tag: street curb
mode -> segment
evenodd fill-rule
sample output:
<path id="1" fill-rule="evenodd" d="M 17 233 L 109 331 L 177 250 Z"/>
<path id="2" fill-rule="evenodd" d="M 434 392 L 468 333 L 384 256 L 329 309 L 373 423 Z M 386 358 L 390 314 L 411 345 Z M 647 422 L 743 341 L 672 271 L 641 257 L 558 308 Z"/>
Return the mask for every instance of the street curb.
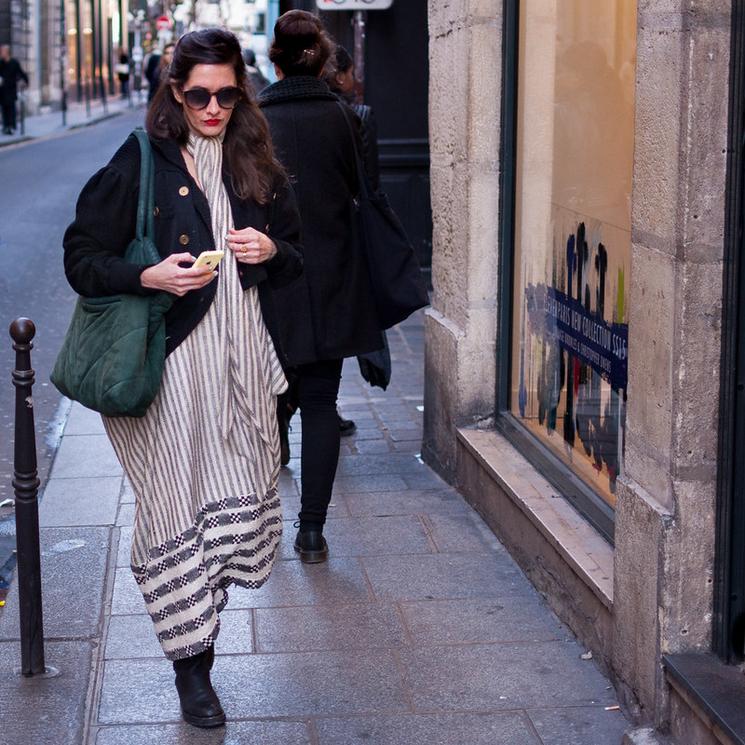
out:
<path id="1" fill-rule="evenodd" d="M 80 123 L 70 125 L 66 128 L 70 131 L 85 128 L 119 116 L 123 114 L 122 110 L 121 111 L 110 112 Z"/>
<path id="2" fill-rule="evenodd" d="M 18 138 L 7 141 L 0 142 L 0 148 L 18 144 L 31 141 L 38 138 L 29 135 L 25 135 Z"/>
<path id="3" fill-rule="evenodd" d="M 62 129 L 56 132 L 53 131 L 49 133 L 41 135 L 26 135 L 7 141 L 0 142 L 0 148 L 27 143 L 36 140 L 46 139 L 53 136 L 58 136 L 62 135 L 66 132 L 74 131 L 95 125 L 113 118 L 123 115 L 126 112 L 120 111 L 111 112 L 98 116 L 86 121 L 69 125 Z"/>

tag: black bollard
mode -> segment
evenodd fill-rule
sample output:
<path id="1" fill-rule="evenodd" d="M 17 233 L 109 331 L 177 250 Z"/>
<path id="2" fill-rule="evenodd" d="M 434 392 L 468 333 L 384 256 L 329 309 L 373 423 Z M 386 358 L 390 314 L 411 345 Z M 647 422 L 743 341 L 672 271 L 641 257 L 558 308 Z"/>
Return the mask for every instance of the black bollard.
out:
<path id="1" fill-rule="evenodd" d="M 38 505 L 37 495 L 40 482 L 38 478 L 32 391 L 35 373 L 31 367 L 31 352 L 35 329 L 33 322 L 25 318 L 18 318 L 9 326 L 16 357 L 16 369 L 12 372 L 13 383 L 16 388 L 16 404 L 13 488 L 15 493 L 15 508 L 21 647 L 21 672 L 25 677 L 46 673 L 44 654 Z"/>

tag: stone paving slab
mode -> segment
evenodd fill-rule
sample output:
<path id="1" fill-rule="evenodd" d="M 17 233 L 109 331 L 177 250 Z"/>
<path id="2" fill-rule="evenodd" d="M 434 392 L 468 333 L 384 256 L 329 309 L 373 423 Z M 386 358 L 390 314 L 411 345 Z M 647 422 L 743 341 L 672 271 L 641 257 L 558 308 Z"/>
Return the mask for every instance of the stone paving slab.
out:
<path id="1" fill-rule="evenodd" d="M 504 594 L 505 590 L 523 586 L 526 581 L 524 576 L 508 556 L 483 554 L 434 554 L 415 556 L 377 556 L 360 558 L 375 596 L 381 599 L 404 600 L 487 597 L 496 597 Z"/>
<path id="2" fill-rule="evenodd" d="M 20 665 L 20 652 L 18 643 L 2 642 L 0 646 L 0 668 L 3 672 L 0 682 L 0 744 L 5 745 L 79 745 L 83 740 L 85 707 L 91 661 L 91 646 L 89 642 L 48 642 L 45 646 L 45 657 L 47 664 L 55 666 L 61 673 L 58 677 L 46 679 L 28 678 L 13 674 L 13 669 Z"/>
<path id="3" fill-rule="evenodd" d="M 525 715 L 521 713 L 500 714 L 450 715 L 408 715 L 320 720 L 317 725 L 321 744 L 329 745 L 541 745 Z"/>
<path id="4" fill-rule="evenodd" d="M 52 467 L 51 474 L 51 479 L 68 478 L 101 477 L 122 477 L 123 471 L 105 433 L 88 435 L 67 436 L 63 437 Z"/>
<path id="5" fill-rule="evenodd" d="M 449 488 L 440 490 L 402 490 L 390 492 L 372 492 L 342 495 L 351 516 L 377 516 L 415 514 L 433 514 L 474 513 L 472 509 L 455 490 Z"/>
<path id="6" fill-rule="evenodd" d="M 428 514 L 423 517 L 424 524 L 438 552 L 446 553 L 473 552 L 504 552 L 504 549 L 496 537 L 474 511 L 468 511 L 461 514 Z"/>
<path id="7" fill-rule="evenodd" d="M 40 530 L 42 578 L 42 599 L 44 611 L 43 621 L 45 637 L 51 639 L 90 638 L 96 634 L 99 626 L 103 600 L 106 568 L 110 540 L 108 528 L 45 528 Z M 19 639 L 18 584 L 14 582 L 6 600 L 6 606 L 0 618 L 0 640 Z"/>
<path id="8" fill-rule="evenodd" d="M 122 526 L 118 528 L 119 532 L 119 535 L 117 547 L 117 558 L 116 563 L 117 567 L 130 567 L 130 562 L 131 546 L 132 542 L 133 526 Z"/>
<path id="9" fill-rule="evenodd" d="M 582 648 L 573 641 L 554 642 L 475 645 L 405 649 L 398 652 L 405 672 L 405 685 L 410 692 L 415 710 L 420 711 L 464 710 L 482 711 L 539 707 L 570 707 L 596 704 L 615 705 L 615 693 L 607 688 L 608 684 L 593 663 L 581 660 Z"/>
<path id="10" fill-rule="evenodd" d="M 40 527 L 79 526 L 85 525 L 96 526 L 109 526 L 115 524 L 118 511 L 122 485 L 122 477 L 115 476 L 104 478 L 55 478 L 48 481 L 44 490 L 39 509 Z"/>
<path id="11" fill-rule="evenodd" d="M 432 553 L 435 549 L 434 543 L 430 540 L 423 522 L 416 516 L 388 516 L 369 518 L 345 518 L 329 517 L 323 532 L 330 544 L 333 558 L 361 556 L 419 554 Z M 293 545 L 296 532 L 292 526 L 285 526 L 281 548 L 281 558 L 299 560 L 298 555 L 294 550 Z"/>
<path id="12" fill-rule="evenodd" d="M 109 622 L 105 653 L 105 659 L 127 659 L 153 657 L 160 660 L 163 656 L 162 650 L 153 631 L 153 625 L 150 616 L 143 613 L 138 615 L 112 615 Z M 231 610 L 220 613 L 220 631 L 216 647 L 216 653 L 253 653 L 253 618 L 250 610 Z"/>
<path id="13" fill-rule="evenodd" d="M 300 722 L 268 721 L 244 721 L 242 722 L 229 722 L 225 728 L 217 731 L 211 730 L 200 730 L 185 724 L 171 725 L 131 726 L 133 725 L 106 727 L 99 731 L 94 745 L 313 745 L 307 724 Z"/>
<path id="14" fill-rule="evenodd" d="M 113 596 L 111 607 L 111 615 L 138 615 L 146 613 L 144 602 L 142 595 L 130 570 L 128 567 L 117 567 L 115 572 Z"/>
<path id="15" fill-rule="evenodd" d="M 620 711 L 606 711 L 604 707 L 577 707 L 579 708 L 529 710 L 528 714 L 544 745 L 620 745 L 624 734 L 630 724 Z"/>
<path id="16" fill-rule="evenodd" d="M 382 711 L 395 712 L 407 709 L 401 678 L 394 658 L 388 649 L 360 652 L 305 652 L 298 654 L 244 655 L 222 656 L 217 659 L 212 674 L 213 683 L 230 718 L 284 717 L 362 714 Z M 98 721 L 103 724 L 157 722 L 177 722 L 180 717 L 178 699 L 173 683 L 173 667 L 165 660 L 109 660 L 105 664 Z"/>
<path id="17" fill-rule="evenodd" d="M 548 641 L 568 638 L 568 631 L 553 615 L 531 589 L 520 586 L 513 591 L 493 599 L 449 600 L 433 600 L 398 603 L 414 645 L 440 645 L 522 641 Z"/>
<path id="18" fill-rule="evenodd" d="M 332 558 L 324 564 L 308 565 L 293 561 L 283 561 L 277 562 L 267 583 L 258 590 L 247 590 L 236 587 L 229 590 L 229 608 L 254 608 L 349 604 L 374 600 L 365 575 L 358 559 L 354 558 Z"/>
<path id="19" fill-rule="evenodd" d="M 290 608 L 256 609 L 256 632 L 259 652 L 271 653 L 278 652 L 302 652 L 309 649 L 334 651 L 356 649 L 401 647 L 410 643 L 400 615 L 394 604 L 357 604 L 353 605 L 322 606 Z"/>
<path id="20" fill-rule="evenodd" d="M 103 422 L 100 414 L 91 410 L 86 408 L 77 402 L 73 402 L 64 427 L 64 435 L 78 435 L 105 434 Z"/>

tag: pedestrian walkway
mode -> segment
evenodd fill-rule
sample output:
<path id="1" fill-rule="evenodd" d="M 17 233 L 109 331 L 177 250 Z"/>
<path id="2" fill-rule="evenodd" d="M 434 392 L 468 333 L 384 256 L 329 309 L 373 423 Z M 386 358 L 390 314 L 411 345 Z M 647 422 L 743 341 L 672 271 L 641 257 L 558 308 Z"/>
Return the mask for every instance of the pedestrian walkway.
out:
<path id="1" fill-rule="evenodd" d="M 143 105 L 138 103 L 136 99 L 131 101 L 117 97 L 108 98 L 105 105 L 99 100 L 92 101 L 89 106 L 82 102 L 70 102 L 66 114 L 66 121 L 63 125 L 62 111 L 58 110 L 26 117 L 22 134 L 19 118 L 18 127 L 13 135 L 0 134 L 0 147 L 17 144 L 35 139 L 61 134 L 69 130 L 92 125 Z"/>
<path id="2" fill-rule="evenodd" d="M 421 460 L 423 317 L 419 314 L 390 333 L 394 378 L 387 393 L 366 386 L 352 360 L 346 364 L 341 411 L 357 422 L 357 434 L 345 439 L 327 530 L 331 556 L 327 564 L 301 565 L 292 548 L 298 497 L 299 461 L 294 457 L 280 479 L 286 520 L 280 558 L 268 583 L 260 591 L 233 590 L 222 621 L 213 678 L 229 720 L 226 730 L 198 731 L 181 722 L 171 666 L 162 656 L 127 563 L 134 501 L 96 415 L 73 405 L 41 506 L 47 663 L 60 669 L 60 677 L 41 680 L 20 678 L 7 672 L 19 664 L 17 593 L 13 588 L 0 621 L 0 742 L 4 745 L 197 745 L 618 745 L 627 726 L 609 682 L 549 609 L 477 514 Z M 299 421 L 293 420 L 293 455 L 299 455 Z"/>

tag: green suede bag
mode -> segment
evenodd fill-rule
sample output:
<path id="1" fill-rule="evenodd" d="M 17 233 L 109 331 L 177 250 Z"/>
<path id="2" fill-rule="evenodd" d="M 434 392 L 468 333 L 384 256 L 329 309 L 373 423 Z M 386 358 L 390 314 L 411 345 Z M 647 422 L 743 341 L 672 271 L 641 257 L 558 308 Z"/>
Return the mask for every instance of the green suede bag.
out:
<path id="1" fill-rule="evenodd" d="M 124 294 L 95 298 L 79 297 L 65 338 L 51 375 L 51 381 L 63 395 L 109 417 L 124 416 L 143 417 L 160 388 L 165 360 L 165 314 L 173 302 L 172 296 L 164 292 L 151 295 L 143 296 Z M 125 251 L 125 260 L 136 264 L 157 264 L 161 258 L 153 241 L 154 179 L 154 165 L 149 139 L 144 130 L 138 128 L 134 133 L 139 141 L 141 156 L 139 195 L 137 213 L 136 235 Z"/>

